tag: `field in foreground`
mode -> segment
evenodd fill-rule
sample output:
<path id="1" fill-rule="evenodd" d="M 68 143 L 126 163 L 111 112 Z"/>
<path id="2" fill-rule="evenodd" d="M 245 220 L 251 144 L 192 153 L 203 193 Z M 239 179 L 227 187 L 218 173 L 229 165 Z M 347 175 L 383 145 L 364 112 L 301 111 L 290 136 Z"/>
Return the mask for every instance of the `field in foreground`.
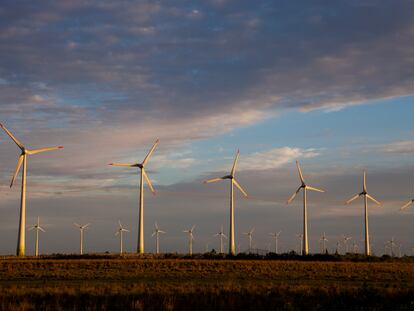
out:
<path id="1" fill-rule="evenodd" d="M 181 310 L 361 310 L 414 310 L 414 263 L 398 262 L 327 262 L 305 261 L 173 259 L 110 258 L 86 259 L 28 259 L 7 258 L 0 261 L 0 310 Z"/>

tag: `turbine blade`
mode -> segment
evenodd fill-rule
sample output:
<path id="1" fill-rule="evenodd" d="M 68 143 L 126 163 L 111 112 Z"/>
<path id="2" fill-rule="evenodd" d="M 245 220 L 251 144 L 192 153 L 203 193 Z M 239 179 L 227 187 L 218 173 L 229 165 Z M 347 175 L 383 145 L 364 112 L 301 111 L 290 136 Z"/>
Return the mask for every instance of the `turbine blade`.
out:
<path id="1" fill-rule="evenodd" d="M 360 194 L 358 194 L 352 197 L 352 198 L 345 202 L 347 203 L 344 204 L 349 204 L 358 198 L 359 198 Z"/>
<path id="2" fill-rule="evenodd" d="M 410 201 L 400 208 L 400 212 L 401 211 L 405 209 L 410 206 L 410 205 L 414 203 L 414 200 L 410 200 Z"/>
<path id="3" fill-rule="evenodd" d="M 231 172 L 231 175 L 234 176 L 236 169 L 239 156 L 240 153 L 238 149 L 236 155 Z"/>
<path id="4" fill-rule="evenodd" d="M 25 155 L 20 155 L 16 166 L 15 172 L 13 176 L 11 181 L 10 188 L 12 187 L 15 180 L 22 164 L 23 162 L 23 158 L 24 160 Z"/>
<path id="5" fill-rule="evenodd" d="M 121 223 L 119 219 L 118 221 L 119 227 L 122 228 L 123 228 Z"/>
<path id="6" fill-rule="evenodd" d="M 226 239 L 228 239 L 226 235 L 223 234 L 222 236 Z"/>
<path id="7" fill-rule="evenodd" d="M 245 196 L 247 197 L 248 195 L 246 192 L 237 181 L 234 177 L 233 179 L 233 182 L 236 186 L 244 195 Z"/>
<path id="8" fill-rule="evenodd" d="M 299 174 L 301 182 L 303 183 L 305 182 L 303 177 L 299 162 L 296 160 L 297 167 Z"/>
<path id="9" fill-rule="evenodd" d="M 154 144 L 149 152 L 142 163 L 142 166 L 145 166 L 149 159 L 155 148 L 159 142 L 159 138 L 158 140 L 157 138 Z"/>
<path id="10" fill-rule="evenodd" d="M 72 224 L 77 227 L 81 227 L 79 224 L 75 223 Z"/>
<path id="11" fill-rule="evenodd" d="M 159 228 L 158 227 L 157 222 L 155 222 L 155 227 L 158 231 Z"/>
<path id="12" fill-rule="evenodd" d="M 0 126 L 15 143 L 19 148 L 23 151 L 25 148 L 21 142 L 15 137 L 13 135 L 4 125 L 0 123 Z"/>
<path id="13" fill-rule="evenodd" d="M 313 191 L 318 192 L 324 193 L 325 192 L 324 190 L 309 186 L 306 186 L 306 189 L 309 190 Z"/>
<path id="14" fill-rule="evenodd" d="M 296 193 L 295 191 L 289 199 L 288 198 L 287 204 L 290 204 L 294 199 L 301 189 L 302 187 L 303 186 L 299 187 L 296 191 Z"/>
<path id="15" fill-rule="evenodd" d="M 82 227 L 84 228 L 84 229 L 88 227 L 89 227 L 90 223 L 88 223 Z"/>
<path id="16" fill-rule="evenodd" d="M 130 167 L 137 167 L 137 164 L 130 164 L 114 163 L 109 163 L 111 164 L 107 164 L 111 166 L 115 166 Z"/>
<path id="17" fill-rule="evenodd" d="M 226 179 L 223 177 L 219 178 L 216 178 L 204 181 L 204 183 L 210 183 L 220 181 Z"/>
<path id="18" fill-rule="evenodd" d="M 193 225 L 191 229 L 191 232 L 195 229 L 196 225 Z"/>
<path id="19" fill-rule="evenodd" d="M 34 229 L 36 228 L 34 226 L 27 229 L 30 231 Z"/>
<path id="20" fill-rule="evenodd" d="M 381 205 L 381 203 L 371 196 L 372 195 L 366 194 L 367 198 L 376 203 L 377 205 Z"/>
<path id="21" fill-rule="evenodd" d="M 119 231 L 116 231 L 115 234 L 115 236 L 119 235 Z"/>
<path id="22" fill-rule="evenodd" d="M 38 229 L 42 231 L 42 232 L 46 232 L 42 227 L 38 227 Z"/>
<path id="23" fill-rule="evenodd" d="M 165 234 L 167 232 L 160 230 L 157 231 L 160 233 L 164 233 Z"/>
<path id="24" fill-rule="evenodd" d="M 29 150 L 26 152 L 30 155 L 32 155 L 48 151 L 61 149 L 65 148 L 62 146 L 59 146 L 55 147 L 45 148 L 33 150 Z"/>
<path id="25" fill-rule="evenodd" d="M 144 168 L 142 168 L 142 173 L 144 176 L 145 180 L 146 180 L 151 191 L 155 196 L 155 191 L 149 178 Z"/>
<path id="26" fill-rule="evenodd" d="M 153 232 L 151 236 L 152 236 L 152 237 L 156 235 L 156 232 L 157 231 Z"/>

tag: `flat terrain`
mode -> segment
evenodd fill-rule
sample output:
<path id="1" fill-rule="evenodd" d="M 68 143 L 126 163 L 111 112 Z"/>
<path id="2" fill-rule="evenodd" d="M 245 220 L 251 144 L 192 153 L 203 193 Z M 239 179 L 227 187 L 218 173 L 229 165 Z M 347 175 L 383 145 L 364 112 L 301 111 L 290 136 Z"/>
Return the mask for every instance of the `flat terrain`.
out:
<path id="1" fill-rule="evenodd" d="M 331 262 L 309 261 L 176 259 L 143 259 L 127 257 L 123 258 L 77 259 L 28 259 L 7 258 L 0 261 L 0 309 L 6 310 L 105 310 L 270 310 L 321 310 L 325 309 L 346 310 L 414 310 L 414 263 L 400 262 Z"/>

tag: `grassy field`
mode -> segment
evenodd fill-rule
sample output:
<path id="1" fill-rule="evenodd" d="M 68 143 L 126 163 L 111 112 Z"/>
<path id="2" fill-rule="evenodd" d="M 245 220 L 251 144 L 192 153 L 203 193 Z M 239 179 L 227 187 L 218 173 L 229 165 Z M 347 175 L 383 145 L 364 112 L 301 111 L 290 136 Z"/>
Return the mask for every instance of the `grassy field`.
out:
<path id="1" fill-rule="evenodd" d="M 61 259 L 51 258 L 32 259 L 3 258 L 0 262 L 0 309 L 5 310 L 182 310 L 373 310 L 414 310 L 414 262 L 358 262 L 255 260 L 163 259 L 144 259 L 131 256 L 126 258 L 110 257 Z"/>

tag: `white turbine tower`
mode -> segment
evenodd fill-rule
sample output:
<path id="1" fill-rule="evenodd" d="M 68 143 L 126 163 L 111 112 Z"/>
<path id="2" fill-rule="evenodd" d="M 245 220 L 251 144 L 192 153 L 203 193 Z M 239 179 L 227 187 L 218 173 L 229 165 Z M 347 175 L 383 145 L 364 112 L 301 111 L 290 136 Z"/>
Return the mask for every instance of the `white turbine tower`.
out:
<path id="1" fill-rule="evenodd" d="M 324 190 L 312 187 L 306 184 L 302 174 L 302 172 L 298 161 L 296 161 L 297 167 L 299 174 L 301 184 L 300 186 L 296 191 L 289 199 L 287 203 L 288 204 L 292 202 L 301 189 L 303 189 L 303 240 L 302 247 L 303 245 L 302 255 L 308 255 L 309 251 L 308 242 L 308 231 L 307 226 L 308 228 L 307 217 L 307 190 L 319 192 L 324 192 Z"/>
<path id="2" fill-rule="evenodd" d="M 296 235 L 299 241 L 299 249 L 298 254 L 303 255 L 303 234 L 298 234 Z"/>
<path id="3" fill-rule="evenodd" d="M 83 238 L 84 236 L 83 231 L 91 224 L 89 223 L 84 225 L 80 225 L 76 223 L 74 223 L 74 226 L 78 228 L 80 231 L 80 255 L 83 255 Z"/>
<path id="4" fill-rule="evenodd" d="M 159 229 L 158 224 L 157 226 L 157 222 L 155 222 L 155 228 L 152 234 L 152 237 L 156 236 L 156 254 L 159 254 L 159 234 L 165 234 L 166 232 Z"/>
<path id="5" fill-rule="evenodd" d="M 252 251 L 252 239 L 253 233 L 255 228 L 253 228 L 248 232 L 244 232 L 243 234 L 247 236 L 249 241 L 249 253 L 253 252 Z"/>
<path id="6" fill-rule="evenodd" d="M 230 231 L 229 235 L 230 239 L 229 244 L 229 254 L 231 255 L 235 255 L 235 243 L 234 230 L 235 232 L 234 223 L 234 186 L 236 186 L 243 194 L 243 195 L 247 197 L 247 194 L 235 178 L 235 175 L 237 163 L 239 156 L 239 151 L 238 149 L 234 162 L 233 167 L 230 174 L 222 177 L 209 180 L 205 181 L 205 183 L 210 183 L 228 179 L 230 180 Z"/>
<path id="7" fill-rule="evenodd" d="M 348 243 L 352 238 L 353 237 L 348 237 L 344 235 L 343 236 L 343 240 L 345 247 L 345 254 L 348 253 Z"/>
<path id="8" fill-rule="evenodd" d="M 279 236 L 281 233 L 281 231 L 280 231 L 276 233 L 269 233 L 269 234 L 275 241 L 275 254 L 278 254 L 278 242 Z"/>
<path id="9" fill-rule="evenodd" d="M 45 230 L 41 227 L 40 226 L 40 219 L 41 218 L 37 217 L 37 224 L 36 224 L 28 229 L 31 230 L 35 229 L 36 230 L 36 234 L 35 251 L 35 256 L 37 257 L 39 254 L 39 231 L 45 232 Z"/>
<path id="10" fill-rule="evenodd" d="M 366 173 L 364 170 L 363 181 L 363 190 L 361 193 L 357 194 L 346 202 L 346 204 L 348 204 L 362 196 L 364 199 L 364 205 L 365 233 L 365 255 L 367 256 L 371 255 L 370 240 L 369 236 L 368 217 L 368 199 L 369 199 L 379 205 L 381 205 L 381 203 L 379 202 L 370 195 L 368 194 L 366 184 Z"/>
<path id="11" fill-rule="evenodd" d="M 323 254 L 326 253 L 326 242 L 328 242 L 328 240 L 324 231 L 323 234 L 320 239 L 321 245 L 322 245 L 321 249 L 321 253 Z"/>
<path id="12" fill-rule="evenodd" d="M 140 176 L 140 186 L 139 191 L 140 195 L 139 200 L 139 217 L 138 236 L 138 240 L 137 251 L 140 255 L 144 253 L 144 177 L 153 194 L 155 194 L 155 191 L 149 178 L 145 170 L 145 166 L 147 163 L 152 153 L 159 142 L 159 140 L 157 139 L 147 155 L 144 159 L 142 163 L 129 164 L 111 163 L 108 165 L 114 166 L 131 167 L 135 168 L 139 168 L 141 173 Z"/>
<path id="13" fill-rule="evenodd" d="M 125 228 L 124 228 L 119 220 L 118 222 L 119 226 L 116 232 L 115 231 L 115 235 L 119 235 L 120 241 L 120 253 L 122 256 L 123 252 L 123 234 L 124 232 L 128 232 L 130 231 Z"/>
<path id="14" fill-rule="evenodd" d="M 193 232 L 195 228 L 195 225 L 193 225 L 191 229 L 185 230 L 183 230 L 184 233 L 188 233 L 189 237 L 189 255 L 192 256 L 193 250 L 193 245 L 192 243 L 194 239 Z"/>
<path id="15" fill-rule="evenodd" d="M 217 233 L 213 236 L 219 236 L 220 242 L 220 254 L 224 253 L 223 242 L 223 238 L 227 239 L 227 238 L 223 231 L 223 226 L 221 226 L 221 228 L 220 232 Z"/>
<path id="16" fill-rule="evenodd" d="M 63 146 L 48 148 L 37 149 L 33 150 L 29 150 L 15 137 L 13 135 L 4 125 L 0 123 L 0 126 L 15 143 L 19 147 L 21 151 L 21 155 L 19 156 L 15 171 L 11 181 L 10 187 L 12 187 L 15 180 L 20 170 L 21 166 L 23 166 L 22 171 L 21 197 L 20 214 L 19 228 L 18 237 L 17 248 L 16 252 L 17 256 L 25 256 L 25 237 L 26 215 L 26 174 L 27 158 L 29 155 L 33 155 L 44 152 L 53 150 L 62 149 Z"/>

